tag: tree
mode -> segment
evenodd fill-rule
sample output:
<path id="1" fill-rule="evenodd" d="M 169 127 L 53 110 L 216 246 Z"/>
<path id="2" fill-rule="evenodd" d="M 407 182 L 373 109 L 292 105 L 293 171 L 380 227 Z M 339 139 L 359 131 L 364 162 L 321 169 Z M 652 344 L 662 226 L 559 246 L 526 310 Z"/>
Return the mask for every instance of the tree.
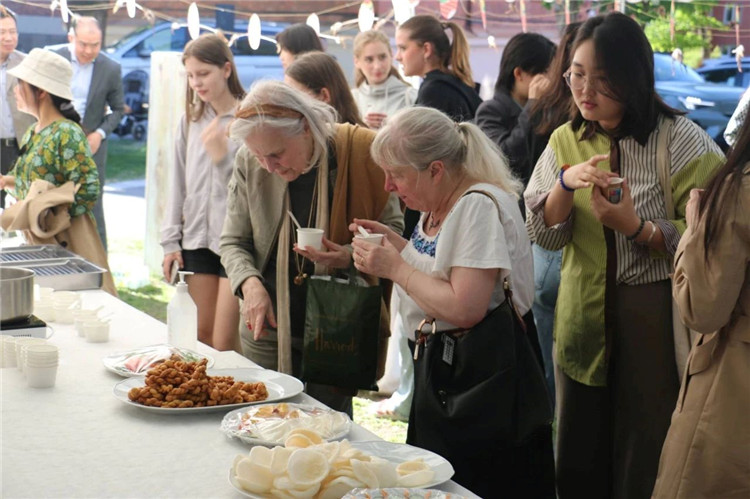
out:
<path id="1" fill-rule="evenodd" d="M 711 51 L 711 30 L 727 30 L 721 22 L 714 18 L 709 16 L 702 6 L 688 5 L 682 4 L 675 11 L 675 36 L 672 42 L 670 35 L 670 20 L 668 14 L 659 16 L 650 21 L 645 28 L 645 33 L 655 51 L 664 52 L 669 52 L 676 48 L 684 50 L 692 48 L 701 48 L 705 51 Z"/>

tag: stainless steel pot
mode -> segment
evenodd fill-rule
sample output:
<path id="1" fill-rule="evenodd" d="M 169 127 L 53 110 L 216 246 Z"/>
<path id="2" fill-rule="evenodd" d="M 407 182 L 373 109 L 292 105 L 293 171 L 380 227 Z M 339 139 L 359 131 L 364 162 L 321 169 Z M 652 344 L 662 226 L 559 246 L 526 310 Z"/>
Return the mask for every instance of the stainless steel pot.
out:
<path id="1" fill-rule="evenodd" d="M 24 320 L 33 314 L 33 296 L 34 274 L 31 270 L 20 268 L 12 268 L 0 267 L 0 295 L 1 305 L 0 322 L 4 323 Z"/>

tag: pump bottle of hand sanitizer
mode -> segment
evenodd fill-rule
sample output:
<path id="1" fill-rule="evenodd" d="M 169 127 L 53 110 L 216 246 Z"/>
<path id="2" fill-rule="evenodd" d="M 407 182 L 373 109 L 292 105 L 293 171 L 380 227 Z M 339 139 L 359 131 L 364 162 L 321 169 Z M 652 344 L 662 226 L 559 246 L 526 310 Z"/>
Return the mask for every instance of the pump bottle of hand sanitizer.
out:
<path id="1" fill-rule="evenodd" d="M 167 314 L 168 340 L 170 345 L 191 350 L 195 350 L 197 345 L 197 307 L 191 298 L 188 291 L 188 286 L 184 279 L 185 275 L 192 275 L 194 272 L 179 271 L 179 281 L 176 286 L 176 291 L 174 296 L 167 306 Z"/>

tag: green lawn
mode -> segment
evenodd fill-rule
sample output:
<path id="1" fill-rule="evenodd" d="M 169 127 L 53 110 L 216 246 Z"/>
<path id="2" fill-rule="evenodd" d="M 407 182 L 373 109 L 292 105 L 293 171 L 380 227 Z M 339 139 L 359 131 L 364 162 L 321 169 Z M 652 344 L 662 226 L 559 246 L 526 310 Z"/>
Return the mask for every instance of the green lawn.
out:
<path id="1" fill-rule="evenodd" d="M 139 141 L 128 139 L 113 140 L 107 141 L 107 182 L 112 183 L 120 181 L 145 178 L 146 166 L 146 141 Z"/>

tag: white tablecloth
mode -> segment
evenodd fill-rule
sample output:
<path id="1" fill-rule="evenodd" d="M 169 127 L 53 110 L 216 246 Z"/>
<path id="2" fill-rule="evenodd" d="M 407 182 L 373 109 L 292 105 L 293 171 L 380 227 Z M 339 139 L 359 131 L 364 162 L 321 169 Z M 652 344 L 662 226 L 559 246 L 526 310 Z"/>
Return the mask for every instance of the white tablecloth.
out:
<path id="1" fill-rule="evenodd" d="M 124 379 L 104 369 L 101 359 L 113 353 L 166 342 L 166 325 L 101 291 L 82 292 L 84 308 L 104 306 L 106 314 L 112 313 L 110 342 L 100 344 L 87 343 L 84 338 L 78 337 L 72 325 L 51 324 L 55 331 L 49 342 L 60 347 L 60 358 L 56 386 L 51 389 L 29 389 L 21 372 L 15 368 L 0 369 L 1 454 L 0 470 L 1 496 L 6 499 L 51 497 L 62 498 L 143 497 L 241 497 L 228 482 L 229 469 L 235 455 L 249 452 L 249 446 L 222 434 L 218 428 L 225 412 L 175 415 L 163 415 L 128 406 L 113 396 L 113 386 Z M 216 368 L 252 367 L 254 363 L 234 352 L 218 352 L 200 343 L 198 350 L 214 357 Z M 379 440 L 377 436 L 355 424 L 347 439 L 353 440 Z M 455 482 L 447 482 L 436 488 L 472 497 L 476 497 Z M 289 399 L 294 402 L 315 403 L 306 393 Z"/>

